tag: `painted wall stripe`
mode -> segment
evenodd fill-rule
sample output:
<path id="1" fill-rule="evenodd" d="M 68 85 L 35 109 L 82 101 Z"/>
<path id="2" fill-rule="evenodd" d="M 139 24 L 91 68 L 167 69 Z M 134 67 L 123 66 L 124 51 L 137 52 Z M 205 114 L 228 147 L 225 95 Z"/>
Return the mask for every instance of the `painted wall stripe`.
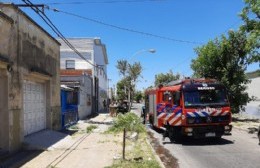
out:
<path id="1" fill-rule="evenodd" d="M 158 119 L 163 117 L 167 114 L 164 113 L 162 113 L 157 116 Z"/>
<path id="2" fill-rule="evenodd" d="M 170 125 L 175 121 L 181 117 L 181 113 L 177 114 L 170 122 L 169 120 Z"/>
<path id="3" fill-rule="evenodd" d="M 217 112 L 212 115 L 214 116 L 219 116 L 221 113 L 221 111 L 217 111 Z"/>
<path id="4" fill-rule="evenodd" d="M 179 126 L 177 125 L 181 125 L 181 120 L 179 121 L 175 124 L 173 125 Z"/>

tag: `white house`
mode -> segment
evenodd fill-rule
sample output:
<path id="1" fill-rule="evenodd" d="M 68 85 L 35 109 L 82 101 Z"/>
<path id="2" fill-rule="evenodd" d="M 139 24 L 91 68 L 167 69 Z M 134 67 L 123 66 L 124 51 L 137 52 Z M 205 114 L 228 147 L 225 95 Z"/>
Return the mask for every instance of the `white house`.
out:
<path id="1" fill-rule="evenodd" d="M 92 77 L 93 81 L 93 93 L 92 100 L 93 104 L 92 108 L 94 113 L 100 112 L 105 110 L 103 104 L 104 100 L 106 103 L 108 98 L 107 95 L 108 95 L 107 84 L 108 80 L 107 73 L 107 68 L 108 60 L 107 56 L 106 47 L 99 38 L 68 38 L 67 40 L 85 57 L 89 62 L 83 59 L 78 55 L 70 48 L 60 39 L 57 40 L 61 43 L 60 53 L 61 57 L 60 63 L 61 67 L 61 76 L 64 75 L 68 76 L 69 74 L 73 75 L 74 72 L 83 74 L 86 73 Z"/>

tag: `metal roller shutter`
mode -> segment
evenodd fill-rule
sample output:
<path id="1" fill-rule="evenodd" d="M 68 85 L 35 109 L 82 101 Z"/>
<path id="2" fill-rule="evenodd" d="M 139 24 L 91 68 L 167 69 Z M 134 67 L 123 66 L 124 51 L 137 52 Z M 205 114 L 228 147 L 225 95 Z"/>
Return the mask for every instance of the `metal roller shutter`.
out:
<path id="1" fill-rule="evenodd" d="M 30 81 L 24 81 L 23 94 L 23 99 L 24 119 L 24 136 L 37 132 L 46 128 L 46 88 L 45 84 L 41 83 L 38 83 Z"/>

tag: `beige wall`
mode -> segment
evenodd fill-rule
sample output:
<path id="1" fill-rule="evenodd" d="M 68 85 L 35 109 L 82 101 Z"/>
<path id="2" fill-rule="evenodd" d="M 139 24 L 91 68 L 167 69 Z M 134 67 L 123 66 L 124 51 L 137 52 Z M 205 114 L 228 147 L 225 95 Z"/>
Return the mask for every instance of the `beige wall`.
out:
<path id="1" fill-rule="evenodd" d="M 8 138 L 9 133 L 8 124 L 9 126 L 8 119 L 8 98 L 7 100 L 8 90 L 7 83 L 8 83 L 6 74 L 6 70 L 0 69 L 0 105 L 0 141 L 0 148 L 5 149 L 9 147 L 9 138 Z"/>
<path id="2" fill-rule="evenodd" d="M 8 64 L 12 66 L 12 71 L 7 72 L 5 66 L 1 66 L 7 74 L 6 79 L 8 88 L 6 93 L 0 93 L 6 95 L 8 101 L 9 137 L 8 136 L 10 146 L 8 150 L 13 151 L 19 149 L 24 138 L 23 133 L 23 81 L 28 80 L 45 83 L 47 87 L 47 106 L 46 110 L 47 122 L 47 128 L 59 130 L 61 126 L 60 121 L 60 76 L 59 72 L 60 66 L 60 62 L 59 43 L 29 18 L 21 11 L 15 7 L 11 5 L 0 4 L 0 10 L 14 20 L 13 25 L 7 21 L 0 22 L 2 24 L 0 32 L 0 56 L 8 59 Z M 2 18 L 0 16 L 0 20 L 7 20 Z M 0 126 L 3 125 L 0 119 Z M 5 78 L 0 76 L 1 80 Z M 3 81 L 0 85 L 4 85 Z M 0 141 L 3 141 L 1 136 Z"/>

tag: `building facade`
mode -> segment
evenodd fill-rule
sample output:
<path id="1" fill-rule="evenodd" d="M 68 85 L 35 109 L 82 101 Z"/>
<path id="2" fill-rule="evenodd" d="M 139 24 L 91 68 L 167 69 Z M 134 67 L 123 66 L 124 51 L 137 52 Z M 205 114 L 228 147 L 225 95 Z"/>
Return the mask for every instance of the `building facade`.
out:
<path id="1" fill-rule="evenodd" d="M 82 73 L 82 71 L 74 71 L 73 74 L 65 70 L 61 70 L 61 84 L 74 89 L 75 90 L 77 90 L 78 96 L 77 100 L 78 118 L 80 119 L 84 119 L 90 115 L 91 115 L 92 111 L 92 98 L 93 94 L 92 87 L 93 89 L 92 83 L 93 85 L 92 77 L 87 74 Z"/>
<path id="2" fill-rule="evenodd" d="M 66 73 L 73 73 L 73 71 L 81 71 L 87 73 L 91 76 L 93 81 L 93 85 L 92 89 L 93 91 L 92 102 L 92 113 L 101 112 L 105 110 L 104 103 L 106 106 L 108 97 L 107 90 L 107 84 L 108 80 L 107 73 L 107 68 L 108 60 L 107 55 L 106 48 L 99 38 L 68 38 L 67 40 L 84 56 L 84 60 L 79 56 L 66 45 L 62 40 L 58 39 L 61 44 L 61 70 L 66 70 Z"/>
<path id="3" fill-rule="evenodd" d="M 249 75 L 248 76 L 251 82 L 248 84 L 247 85 L 247 89 L 246 91 L 250 97 L 254 97 L 255 100 L 254 101 L 250 101 L 245 107 L 245 112 L 250 116 L 260 118 L 260 88 L 259 90 L 260 82 L 260 70 L 257 70 L 257 71 L 249 73 Z"/>
<path id="4" fill-rule="evenodd" d="M 36 132 L 46 129 L 60 129 L 60 76 L 59 72 L 60 68 L 60 54 L 59 50 L 60 46 L 59 42 L 48 34 L 48 33 L 17 7 L 11 4 L 0 4 L 0 89 L 0 150 L 10 151 L 11 152 L 17 150 L 21 147 L 24 137 Z"/>

